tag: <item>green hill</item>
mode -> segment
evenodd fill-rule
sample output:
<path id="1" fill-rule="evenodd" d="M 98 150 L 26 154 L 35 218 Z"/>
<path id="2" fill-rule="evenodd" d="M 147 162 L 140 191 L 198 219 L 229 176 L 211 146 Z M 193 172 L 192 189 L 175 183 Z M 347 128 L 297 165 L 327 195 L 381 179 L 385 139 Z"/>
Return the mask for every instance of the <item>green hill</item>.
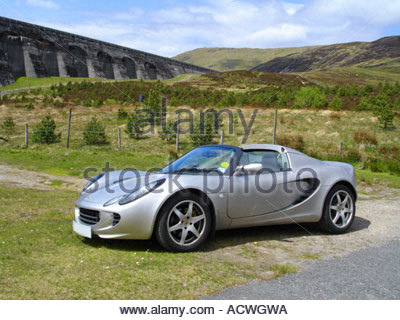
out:
<path id="1" fill-rule="evenodd" d="M 306 72 L 310 71 L 331 69 L 341 67 L 358 67 L 368 69 L 378 69 L 384 71 L 394 72 L 398 73 L 400 70 L 400 36 L 394 36 L 392 37 L 387 37 L 371 42 L 356 42 L 321 46 L 299 47 L 276 49 L 252 49 L 244 48 L 240 49 L 228 48 L 204 48 L 186 52 L 174 57 L 175 59 L 187 62 L 221 71 L 236 70 L 242 69 L 269 72 L 285 73 L 292 72 Z"/>
<path id="2" fill-rule="evenodd" d="M 207 67 L 218 71 L 249 70 L 265 62 L 273 59 L 277 57 L 281 57 L 293 54 L 298 54 L 313 47 L 295 47 L 291 48 L 265 49 L 257 49 L 241 48 L 237 49 L 233 48 L 200 48 L 180 54 L 173 58 L 177 60 L 190 63 L 201 66 Z"/>

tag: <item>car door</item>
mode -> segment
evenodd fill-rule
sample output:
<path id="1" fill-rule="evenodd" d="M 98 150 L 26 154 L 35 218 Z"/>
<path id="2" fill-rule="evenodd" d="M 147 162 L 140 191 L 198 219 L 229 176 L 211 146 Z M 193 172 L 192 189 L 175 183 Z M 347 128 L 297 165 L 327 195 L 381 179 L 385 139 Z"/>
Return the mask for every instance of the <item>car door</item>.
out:
<path id="1" fill-rule="evenodd" d="M 288 207 L 295 202 L 298 195 L 292 190 L 296 180 L 295 174 L 290 166 L 288 155 L 284 152 L 279 152 L 272 150 L 247 150 L 243 152 L 238 166 L 254 163 L 260 163 L 263 169 L 258 174 L 246 174 L 234 175 L 230 177 L 228 197 L 228 216 L 233 219 L 269 214 L 283 209 Z"/>

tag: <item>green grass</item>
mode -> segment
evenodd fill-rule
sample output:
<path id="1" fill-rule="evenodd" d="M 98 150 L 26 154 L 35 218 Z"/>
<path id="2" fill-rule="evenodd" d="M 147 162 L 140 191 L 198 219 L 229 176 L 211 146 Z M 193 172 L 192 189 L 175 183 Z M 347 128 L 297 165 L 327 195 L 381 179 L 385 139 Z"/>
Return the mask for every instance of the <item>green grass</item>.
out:
<path id="1" fill-rule="evenodd" d="M 0 163 L 3 162 L 32 170 L 60 176 L 82 176 L 83 172 L 86 168 L 95 168 L 100 172 L 108 161 L 111 168 L 117 169 L 133 168 L 139 170 L 145 170 L 163 167 L 167 164 L 167 155 L 156 153 L 144 154 L 146 153 L 129 152 L 125 151 L 121 152 L 116 151 L 112 152 L 106 147 L 88 148 L 83 148 L 83 150 L 67 150 L 63 147 L 45 146 L 40 146 L 35 149 L 16 149 L 0 148 Z M 95 174 L 92 171 L 91 175 Z"/>
<path id="2" fill-rule="evenodd" d="M 64 182 L 64 181 L 56 179 L 55 180 L 51 180 L 49 186 L 55 187 L 59 187 L 63 186 Z"/>
<path id="3" fill-rule="evenodd" d="M 269 269 L 279 276 L 286 275 L 284 274 L 291 273 L 295 273 L 298 271 L 298 267 L 288 264 L 275 264 L 277 265 L 272 265 Z"/>
<path id="4" fill-rule="evenodd" d="M 19 77 L 15 83 L 4 87 L 0 87 L 0 91 L 4 91 L 18 89 L 33 87 L 47 86 L 55 84 L 70 82 L 74 82 L 91 81 L 95 82 L 98 81 L 110 81 L 110 80 L 95 78 L 83 78 L 57 77 L 39 78 L 23 77 Z"/>
<path id="5" fill-rule="evenodd" d="M 393 188 L 400 188 L 400 177 L 395 175 L 392 175 L 387 173 L 373 172 L 369 170 L 360 170 L 356 169 L 356 174 L 358 182 L 359 181 L 365 182 L 368 184 L 373 185 L 377 183 L 382 183 L 387 185 L 388 187 Z"/>
<path id="6" fill-rule="evenodd" d="M 74 203 L 79 193 L 57 189 L 50 191 L 43 191 L 20 188 L 9 188 L 0 184 L 0 287 L 0 299 L 159 299 L 190 299 L 213 293 L 224 288 L 256 278 L 256 270 L 248 268 L 247 264 L 224 262 L 217 259 L 209 259 L 207 251 L 183 254 L 175 254 L 166 252 L 153 241 L 123 241 L 94 239 L 86 241 L 72 232 L 71 223 L 74 216 Z"/>
<path id="7" fill-rule="evenodd" d="M 170 79 L 165 80 L 165 82 L 175 82 L 188 81 L 200 78 L 201 76 L 201 74 L 197 74 L 185 73 L 186 74 L 182 74 Z"/>

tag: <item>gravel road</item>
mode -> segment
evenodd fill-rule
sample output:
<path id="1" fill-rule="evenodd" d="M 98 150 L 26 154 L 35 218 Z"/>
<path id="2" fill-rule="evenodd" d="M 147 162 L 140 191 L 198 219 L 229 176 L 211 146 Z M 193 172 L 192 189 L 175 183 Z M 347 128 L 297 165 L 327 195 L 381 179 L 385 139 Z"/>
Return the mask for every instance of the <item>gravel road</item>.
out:
<path id="1" fill-rule="evenodd" d="M 295 274 L 290 274 L 274 280 L 262 282 L 252 283 L 226 290 L 216 295 L 207 298 L 210 299 L 261 299 L 265 300 L 278 299 L 316 299 L 320 300 L 325 299 L 400 299 L 400 238 L 377 247 L 364 248 L 342 257 L 314 263 L 309 267 Z"/>

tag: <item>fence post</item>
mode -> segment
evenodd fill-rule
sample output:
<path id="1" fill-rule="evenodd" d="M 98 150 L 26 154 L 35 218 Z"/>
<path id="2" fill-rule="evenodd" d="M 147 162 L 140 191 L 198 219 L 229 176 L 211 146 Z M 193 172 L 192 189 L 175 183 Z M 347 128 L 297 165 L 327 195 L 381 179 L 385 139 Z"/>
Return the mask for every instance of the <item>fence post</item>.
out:
<path id="1" fill-rule="evenodd" d="M 343 143 L 344 142 L 340 141 L 339 146 L 339 153 L 341 156 L 343 149 Z"/>
<path id="2" fill-rule="evenodd" d="M 276 137 L 277 121 L 277 108 L 275 108 L 274 126 L 273 135 L 273 144 L 276 144 Z"/>
<path id="3" fill-rule="evenodd" d="M 28 123 L 26 123 L 25 126 L 25 148 L 28 148 Z"/>
<path id="4" fill-rule="evenodd" d="M 220 135 L 220 144 L 223 144 L 224 138 L 224 130 L 221 130 Z"/>
<path id="5" fill-rule="evenodd" d="M 161 118 L 161 130 L 163 130 L 164 131 L 166 127 L 167 115 L 167 100 L 164 96 L 161 101 L 161 112 L 160 116 Z"/>
<path id="6" fill-rule="evenodd" d="M 176 131 L 176 150 L 178 153 L 179 149 L 179 139 L 180 123 L 180 113 L 178 113 L 178 117 Z"/>
<path id="7" fill-rule="evenodd" d="M 72 109 L 69 109 L 68 125 L 67 130 L 67 148 L 69 148 L 70 140 L 70 133 L 71 123 Z"/>
<path id="8" fill-rule="evenodd" d="M 122 129 L 118 128 L 118 149 L 121 150 L 121 130 Z"/>

